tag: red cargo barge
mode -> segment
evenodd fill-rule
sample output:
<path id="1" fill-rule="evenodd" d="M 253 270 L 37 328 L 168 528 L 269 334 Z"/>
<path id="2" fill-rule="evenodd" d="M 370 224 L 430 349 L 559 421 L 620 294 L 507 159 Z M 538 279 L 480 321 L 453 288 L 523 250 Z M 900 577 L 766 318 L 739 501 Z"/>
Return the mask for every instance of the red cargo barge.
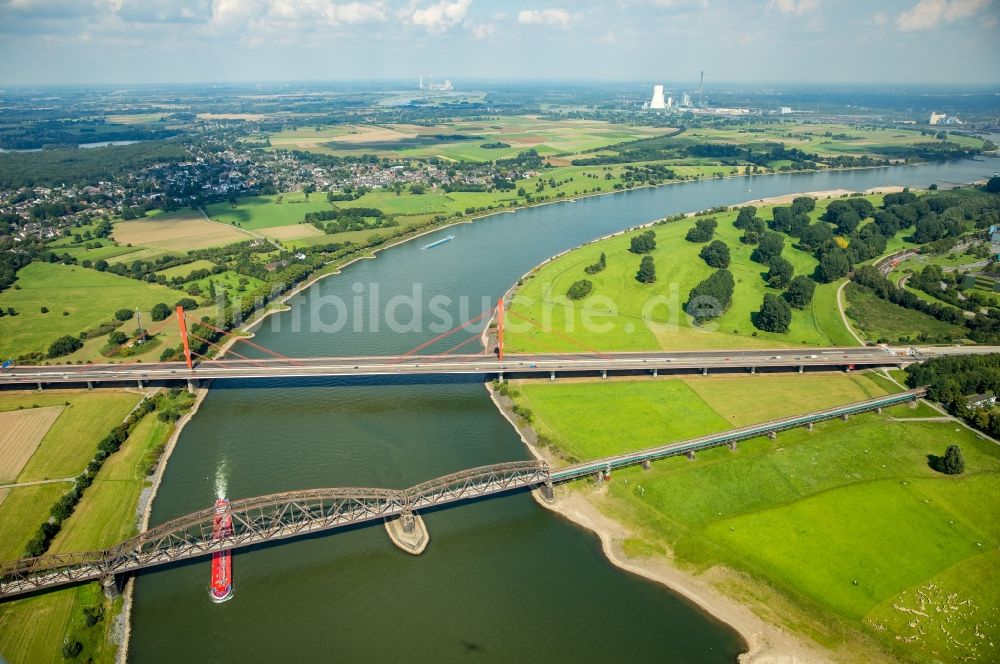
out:
<path id="1" fill-rule="evenodd" d="M 232 558 L 231 549 L 213 553 L 210 594 L 212 601 L 220 603 L 229 599 L 233 594 L 232 571 Z M 215 504 L 215 514 L 213 526 L 213 539 L 220 539 L 229 536 L 232 532 L 232 518 L 229 512 L 229 500 L 223 498 L 217 500 Z"/>

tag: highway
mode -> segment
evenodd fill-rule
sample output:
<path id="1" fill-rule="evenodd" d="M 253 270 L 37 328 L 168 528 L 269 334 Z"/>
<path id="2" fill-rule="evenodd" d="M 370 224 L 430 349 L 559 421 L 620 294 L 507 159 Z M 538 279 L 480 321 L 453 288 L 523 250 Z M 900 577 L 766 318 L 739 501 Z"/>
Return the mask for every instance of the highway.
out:
<path id="1" fill-rule="evenodd" d="M 507 354 L 501 362 L 495 355 L 475 354 L 428 356 L 330 357 L 204 360 L 189 370 L 183 362 L 38 366 L 16 366 L 0 369 L 0 386 L 78 384 L 100 384 L 143 383 L 201 380 L 360 376 L 479 374 L 529 376 L 533 375 L 582 374 L 609 372 L 707 371 L 725 369 L 755 370 L 759 368 L 802 370 L 809 368 L 843 369 L 882 366 L 898 366 L 940 355 L 994 352 L 1000 352 L 1000 347 L 968 347 L 911 348 L 877 347 L 670 352 L 660 351 L 638 352 L 542 354 Z"/>

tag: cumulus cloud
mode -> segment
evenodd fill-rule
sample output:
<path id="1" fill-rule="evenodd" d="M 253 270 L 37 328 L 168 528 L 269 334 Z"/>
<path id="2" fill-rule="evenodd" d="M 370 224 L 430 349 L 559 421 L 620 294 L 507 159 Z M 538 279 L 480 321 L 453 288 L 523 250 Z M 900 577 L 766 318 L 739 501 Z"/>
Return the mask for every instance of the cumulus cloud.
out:
<path id="1" fill-rule="evenodd" d="M 944 23 L 951 23 L 957 20 L 974 15 L 991 4 L 992 0 L 921 0 L 910 9 L 901 13 L 897 18 L 896 25 L 901 31 L 920 31 L 934 28 Z"/>
<path id="2" fill-rule="evenodd" d="M 494 24 L 488 23 L 466 23 L 465 27 L 469 30 L 470 34 L 477 40 L 483 40 L 491 37 L 497 34 L 497 28 Z"/>
<path id="3" fill-rule="evenodd" d="M 443 32 L 464 21 L 471 5 L 471 0 L 457 0 L 451 1 L 443 0 L 435 4 L 418 8 L 413 3 L 404 12 L 408 21 L 415 25 L 423 27 L 430 32 Z"/>
<path id="4" fill-rule="evenodd" d="M 571 16 L 567 10 L 560 8 L 546 8 L 538 10 L 523 10 L 518 13 L 517 19 L 518 23 L 525 25 L 543 25 L 559 27 L 567 27 L 571 21 Z"/>
<path id="5" fill-rule="evenodd" d="M 768 10 L 776 10 L 782 13 L 797 15 L 802 15 L 810 13 L 819 8 L 819 0 L 769 0 L 767 6 Z"/>

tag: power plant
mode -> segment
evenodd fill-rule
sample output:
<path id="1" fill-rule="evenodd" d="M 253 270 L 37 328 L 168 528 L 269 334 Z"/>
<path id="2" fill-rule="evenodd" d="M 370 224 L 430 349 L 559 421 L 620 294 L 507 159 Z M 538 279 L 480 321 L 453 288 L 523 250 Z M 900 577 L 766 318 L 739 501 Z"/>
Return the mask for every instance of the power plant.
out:
<path id="1" fill-rule="evenodd" d="M 655 85 L 654 88 L 652 99 L 649 104 L 648 108 L 652 110 L 663 110 L 667 108 L 664 96 L 664 85 Z"/>

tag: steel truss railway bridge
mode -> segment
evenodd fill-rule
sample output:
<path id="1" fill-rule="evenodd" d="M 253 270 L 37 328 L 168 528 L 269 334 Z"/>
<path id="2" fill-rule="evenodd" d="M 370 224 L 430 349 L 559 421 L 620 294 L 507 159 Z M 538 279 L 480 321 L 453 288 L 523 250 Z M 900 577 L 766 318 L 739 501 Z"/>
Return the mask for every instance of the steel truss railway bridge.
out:
<path id="1" fill-rule="evenodd" d="M 648 468 L 651 461 L 679 455 L 692 456 L 698 451 L 724 445 L 734 446 L 740 441 L 763 436 L 775 437 L 782 430 L 803 427 L 811 428 L 817 422 L 876 410 L 918 400 L 926 391 L 919 389 L 651 448 L 555 469 L 540 461 L 518 461 L 468 469 L 400 490 L 375 488 L 338 488 L 301 490 L 231 501 L 227 509 L 232 519 L 232 533 L 222 538 L 214 536 L 214 523 L 221 513 L 212 507 L 163 523 L 107 550 L 50 555 L 0 563 L 0 599 L 69 584 L 98 579 L 110 586 L 120 574 L 202 556 L 223 550 L 236 549 L 382 519 L 412 516 L 416 511 L 526 489 L 539 489 L 543 499 L 553 500 L 553 485 L 593 476 L 608 479 L 613 469 L 639 465 Z"/>

